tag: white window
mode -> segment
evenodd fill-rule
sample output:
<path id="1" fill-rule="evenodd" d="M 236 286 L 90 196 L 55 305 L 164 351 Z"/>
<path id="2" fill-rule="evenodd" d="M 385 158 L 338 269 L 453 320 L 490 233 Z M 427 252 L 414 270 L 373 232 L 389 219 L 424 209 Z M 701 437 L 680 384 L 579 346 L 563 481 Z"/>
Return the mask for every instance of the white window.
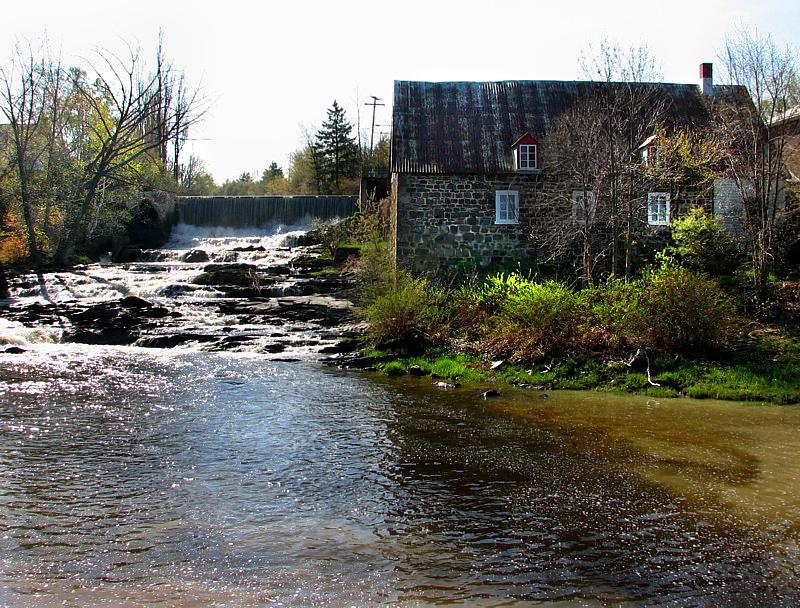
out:
<path id="1" fill-rule="evenodd" d="M 518 191 L 496 191 L 496 224 L 515 224 L 519 223 L 519 195 Z"/>
<path id="2" fill-rule="evenodd" d="M 662 192 L 652 192 L 648 194 L 648 224 L 658 226 L 667 225 L 670 220 L 670 194 Z"/>
<path id="3" fill-rule="evenodd" d="M 538 145 L 526 144 L 524 145 L 520 145 L 518 151 L 518 169 L 536 169 L 537 167 Z"/>
<path id="4" fill-rule="evenodd" d="M 588 220 L 589 223 L 593 222 L 595 217 L 597 203 L 596 194 L 592 191 L 577 190 L 572 192 L 572 205 L 573 223 L 583 223 Z"/>

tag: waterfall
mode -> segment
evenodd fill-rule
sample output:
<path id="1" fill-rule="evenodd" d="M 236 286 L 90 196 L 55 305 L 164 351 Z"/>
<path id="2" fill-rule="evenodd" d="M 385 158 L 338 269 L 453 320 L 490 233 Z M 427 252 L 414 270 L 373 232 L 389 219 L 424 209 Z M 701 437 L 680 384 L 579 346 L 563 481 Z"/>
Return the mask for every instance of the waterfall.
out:
<path id="1" fill-rule="evenodd" d="M 180 222 L 196 226 L 223 226 L 237 228 L 266 226 L 271 224 L 298 225 L 308 225 L 313 219 L 328 220 L 347 217 L 357 210 L 357 196 L 185 196 L 176 198 Z"/>

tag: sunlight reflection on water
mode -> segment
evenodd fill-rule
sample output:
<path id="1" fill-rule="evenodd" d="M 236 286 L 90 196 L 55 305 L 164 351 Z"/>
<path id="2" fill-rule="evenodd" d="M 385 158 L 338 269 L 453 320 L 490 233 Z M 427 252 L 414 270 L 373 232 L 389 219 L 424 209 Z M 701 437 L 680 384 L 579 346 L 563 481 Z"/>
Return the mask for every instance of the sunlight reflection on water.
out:
<path id="1" fill-rule="evenodd" d="M 656 407 L 642 399 L 609 398 L 593 394 L 554 394 L 544 403 L 519 390 L 491 403 L 478 398 L 479 389 L 440 392 L 426 380 L 389 380 L 325 369 L 310 363 L 277 363 L 253 356 L 42 346 L 21 358 L 0 354 L 0 508 L 2 568 L 0 602 L 13 606 L 117 604 L 136 605 L 410 605 L 459 602 L 470 606 L 547 602 L 566 605 L 792 605 L 797 599 L 797 490 L 791 482 L 797 470 L 799 411 L 665 400 Z"/>

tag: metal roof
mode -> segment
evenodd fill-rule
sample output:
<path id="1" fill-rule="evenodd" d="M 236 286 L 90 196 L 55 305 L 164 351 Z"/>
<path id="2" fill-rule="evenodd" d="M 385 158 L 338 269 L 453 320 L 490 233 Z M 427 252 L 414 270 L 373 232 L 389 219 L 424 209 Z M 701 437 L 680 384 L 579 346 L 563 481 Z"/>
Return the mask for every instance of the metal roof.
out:
<path id="1" fill-rule="evenodd" d="M 391 159 L 392 171 L 402 173 L 513 173 L 511 145 L 527 132 L 541 141 L 556 118 L 580 99 L 619 83 L 563 81 L 437 82 L 395 81 Z M 709 118 L 697 85 L 652 83 L 635 83 L 627 86 L 655 89 L 666 102 L 666 119 L 669 124 L 703 124 Z"/>

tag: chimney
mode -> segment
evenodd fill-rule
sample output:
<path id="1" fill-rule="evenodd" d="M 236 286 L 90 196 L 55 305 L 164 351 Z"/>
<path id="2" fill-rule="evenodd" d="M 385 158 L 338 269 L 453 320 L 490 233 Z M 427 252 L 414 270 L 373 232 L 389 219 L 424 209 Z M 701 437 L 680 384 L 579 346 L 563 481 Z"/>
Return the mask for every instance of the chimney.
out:
<path id="1" fill-rule="evenodd" d="M 702 63 L 700 67 L 701 91 L 704 96 L 714 96 L 713 75 L 713 63 Z"/>

